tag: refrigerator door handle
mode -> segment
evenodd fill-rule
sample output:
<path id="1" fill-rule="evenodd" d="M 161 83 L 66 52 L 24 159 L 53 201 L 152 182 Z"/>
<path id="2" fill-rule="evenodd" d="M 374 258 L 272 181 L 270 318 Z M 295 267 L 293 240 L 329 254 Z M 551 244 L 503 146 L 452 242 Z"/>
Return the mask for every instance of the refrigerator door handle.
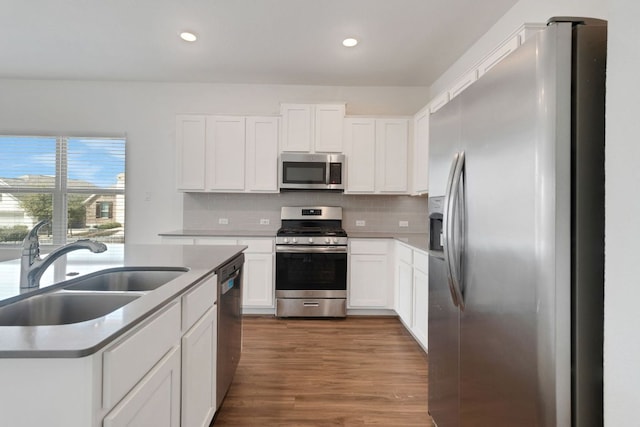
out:
<path id="1" fill-rule="evenodd" d="M 443 251 L 448 284 L 454 306 L 458 306 L 459 302 L 455 288 L 453 274 L 453 242 L 452 238 L 453 230 L 453 206 L 452 201 L 453 183 L 459 159 L 459 153 L 455 153 L 451 164 L 449 176 L 446 185 L 443 214 Z"/>
<path id="2" fill-rule="evenodd" d="M 463 278 L 463 252 L 466 210 L 464 200 L 464 187 L 465 183 L 463 177 L 465 166 L 465 153 L 462 151 L 456 154 L 458 158 L 455 168 L 451 185 L 450 204 L 450 228 L 448 233 L 450 241 L 450 250 L 452 286 L 459 307 L 464 311 Z"/>

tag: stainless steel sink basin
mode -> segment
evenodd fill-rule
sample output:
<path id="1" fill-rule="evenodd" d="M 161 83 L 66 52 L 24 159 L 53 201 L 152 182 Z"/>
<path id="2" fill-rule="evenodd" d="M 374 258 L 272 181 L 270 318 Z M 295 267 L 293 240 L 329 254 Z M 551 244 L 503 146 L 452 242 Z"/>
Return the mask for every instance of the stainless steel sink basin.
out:
<path id="1" fill-rule="evenodd" d="M 26 326 L 59 325 L 70 324 L 93 319 L 106 315 L 133 301 L 142 295 L 129 293 L 75 293 L 53 292 L 34 296 L 0 307 L 0 326 Z"/>
<path id="2" fill-rule="evenodd" d="M 122 268 L 104 270 L 73 280 L 73 284 L 64 287 L 65 290 L 98 291 L 137 291 L 141 292 L 154 290 L 188 271 L 186 268 L 158 267 L 141 268 L 137 267 L 126 267 Z"/>

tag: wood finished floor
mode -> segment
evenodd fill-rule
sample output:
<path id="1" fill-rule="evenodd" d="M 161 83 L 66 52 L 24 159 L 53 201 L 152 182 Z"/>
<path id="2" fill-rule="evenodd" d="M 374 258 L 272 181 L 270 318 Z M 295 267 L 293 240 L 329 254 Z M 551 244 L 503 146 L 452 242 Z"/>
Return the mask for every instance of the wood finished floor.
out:
<path id="1" fill-rule="evenodd" d="M 427 356 L 396 318 L 350 317 L 344 320 L 288 320 L 269 317 L 246 317 L 244 321 L 243 352 L 233 383 L 212 425 L 216 427 L 229 426 L 261 426 L 268 427 L 291 426 L 357 426 L 368 425 L 393 427 L 418 426 L 433 426 L 427 412 Z"/>

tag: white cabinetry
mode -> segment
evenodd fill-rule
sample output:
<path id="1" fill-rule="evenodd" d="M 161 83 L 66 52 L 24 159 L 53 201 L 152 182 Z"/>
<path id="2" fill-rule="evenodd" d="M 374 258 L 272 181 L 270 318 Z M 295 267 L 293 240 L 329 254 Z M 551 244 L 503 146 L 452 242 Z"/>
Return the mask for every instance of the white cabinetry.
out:
<path id="1" fill-rule="evenodd" d="M 344 125 L 345 133 L 344 138 L 347 169 L 347 179 L 346 192 L 355 193 L 373 193 L 375 190 L 375 173 L 376 169 L 375 164 L 376 155 L 375 146 L 375 119 L 369 118 L 346 118 Z"/>
<path id="2" fill-rule="evenodd" d="M 428 254 L 398 241 L 395 242 L 396 258 L 396 300 L 395 309 L 402 322 L 420 345 L 427 351 L 428 293 Z"/>
<path id="3" fill-rule="evenodd" d="M 414 116 L 413 164 L 412 194 L 423 194 L 428 193 L 428 166 L 429 144 L 429 118 L 430 114 L 429 110 L 426 106 Z"/>
<path id="4" fill-rule="evenodd" d="M 246 161 L 245 165 L 246 171 L 245 189 L 249 191 L 258 192 L 278 192 L 278 149 L 279 127 L 279 118 L 275 117 L 246 117 Z"/>
<path id="5" fill-rule="evenodd" d="M 178 115 L 176 119 L 176 166 L 177 188 L 183 191 L 248 192 L 277 192 L 277 162 L 279 122 L 278 117 L 203 116 Z"/>
<path id="6" fill-rule="evenodd" d="M 268 308 L 270 309 L 274 307 L 274 239 L 240 239 L 237 244 L 249 246 L 245 253 L 245 261 L 243 273 L 243 308 Z"/>
<path id="7" fill-rule="evenodd" d="M 281 151 L 290 152 L 343 152 L 342 138 L 342 130 L 345 108 L 345 104 L 281 104 L 282 125 Z"/>
<path id="8" fill-rule="evenodd" d="M 355 308 L 393 309 L 393 278 L 390 272 L 389 254 L 392 250 L 391 246 L 392 240 L 386 239 L 349 239 L 349 275 L 348 308 Z"/>
<path id="9" fill-rule="evenodd" d="M 376 186 L 378 191 L 386 193 L 406 193 L 408 189 L 408 120 L 404 119 L 380 119 L 376 121 L 376 149 L 377 153 L 376 164 Z"/>
<path id="10" fill-rule="evenodd" d="M 201 237 L 195 239 L 195 244 L 224 245 L 245 245 L 249 247 L 245 250 L 245 263 L 243 267 L 243 312 L 252 314 L 273 313 L 274 303 L 274 277 L 275 243 L 273 238 L 259 238 L 241 239 L 217 237 Z"/>
<path id="11" fill-rule="evenodd" d="M 413 320 L 413 278 L 414 274 L 413 269 L 413 250 L 409 247 L 396 241 L 397 276 L 396 311 L 401 320 L 407 328 L 411 328 Z"/>
<path id="12" fill-rule="evenodd" d="M 103 357 L 103 407 L 110 408 L 124 397 L 153 367 L 173 346 L 179 346 L 181 331 L 181 312 L 180 305 L 174 302 L 169 307 L 164 309 L 132 334 L 126 336 L 114 344 L 105 349 Z"/>
<path id="13" fill-rule="evenodd" d="M 408 119 L 400 119 L 347 118 L 345 122 L 345 151 L 347 158 L 347 180 L 346 193 L 408 194 Z"/>
<path id="14" fill-rule="evenodd" d="M 414 250 L 414 275 L 413 280 L 414 284 L 413 303 L 413 311 L 414 313 L 412 325 L 412 331 L 417 340 L 427 351 L 428 339 L 427 333 L 428 319 L 428 255 L 422 251 Z"/>
<path id="15" fill-rule="evenodd" d="M 223 116 L 208 116 L 206 120 L 206 182 L 208 190 L 241 191 L 245 189 L 245 117 Z"/>
<path id="16" fill-rule="evenodd" d="M 163 357 L 153 369 L 105 418 L 103 423 L 103 427 L 146 427 L 150 426 L 169 427 L 180 427 L 180 347 L 176 347 Z"/>
<path id="17" fill-rule="evenodd" d="M 186 191 L 193 190 L 205 190 L 205 172 L 206 128 L 206 117 L 194 115 L 181 115 L 176 117 L 176 171 L 177 189 Z"/>

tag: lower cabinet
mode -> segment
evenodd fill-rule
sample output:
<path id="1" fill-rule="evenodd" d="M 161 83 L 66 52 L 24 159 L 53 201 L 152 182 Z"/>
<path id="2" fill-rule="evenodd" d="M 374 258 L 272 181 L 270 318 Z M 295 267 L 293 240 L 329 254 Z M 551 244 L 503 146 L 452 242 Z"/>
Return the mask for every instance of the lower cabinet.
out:
<path id="1" fill-rule="evenodd" d="M 427 325 L 428 319 L 428 256 L 425 252 L 396 241 L 396 303 L 395 310 L 403 323 L 416 340 L 426 351 L 428 347 Z"/>
<path id="2" fill-rule="evenodd" d="M 274 282 L 275 242 L 274 238 L 260 238 L 240 239 L 225 237 L 197 237 L 189 243 L 199 245 L 244 245 L 248 247 L 245 251 L 245 263 L 243 267 L 243 312 L 247 314 L 262 314 L 273 313 L 275 290 Z M 163 243 L 173 243 L 173 237 L 163 239 Z"/>
<path id="3" fill-rule="evenodd" d="M 181 418 L 183 427 L 207 427 L 213 418 L 216 408 L 216 353 L 217 331 L 217 305 L 208 310 L 205 314 L 182 338 L 182 407 Z"/>
<path id="4" fill-rule="evenodd" d="M 413 283 L 414 281 L 413 302 L 414 317 L 411 328 L 414 335 L 426 350 L 428 347 L 428 338 L 427 334 L 428 326 L 428 255 L 420 251 L 414 251 Z"/>
<path id="5" fill-rule="evenodd" d="M 254 308 L 259 309 L 270 309 L 274 308 L 274 295 L 275 291 L 274 282 L 274 269 L 275 255 L 274 240 L 270 238 L 268 239 L 242 239 L 238 241 L 238 245 L 245 245 L 249 247 L 245 252 L 245 263 L 243 269 L 243 309 L 250 310 Z"/>
<path id="6" fill-rule="evenodd" d="M 362 308 L 393 309 L 393 279 L 389 269 L 393 264 L 389 262 L 389 255 L 392 250 L 393 239 L 349 239 L 349 261 L 348 308 Z"/>
<path id="7" fill-rule="evenodd" d="M 180 375 L 181 366 L 180 347 L 176 346 L 156 364 L 153 368 L 104 419 L 103 427 L 180 427 L 180 390 L 181 386 Z"/>
<path id="8" fill-rule="evenodd" d="M 410 328 L 413 322 L 413 314 L 414 310 L 413 303 L 413 286 L 414 282 L 413 259 L 413 249 L 400 243 L 396 243 L 397 265 L 397 281 L 396 306 L 395 308 L 398 315 L 406 327 Z"/>

